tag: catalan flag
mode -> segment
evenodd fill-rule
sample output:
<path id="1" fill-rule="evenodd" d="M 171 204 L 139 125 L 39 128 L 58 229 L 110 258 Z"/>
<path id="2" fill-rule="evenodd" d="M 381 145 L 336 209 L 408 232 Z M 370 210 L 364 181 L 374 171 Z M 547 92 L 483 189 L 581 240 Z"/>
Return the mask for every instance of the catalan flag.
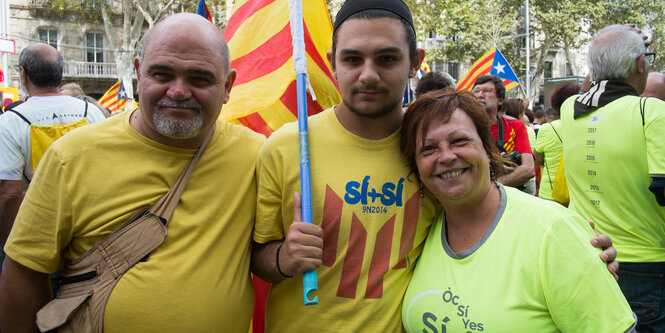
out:
<path id="1" fill-rule="evenodd" d="M 127 95 L 121 80 L 118 80 L 98 101 L 99 104 L 108 109 L 113 113 L 118 111 L 122 111 L 127 103 L 133 100 L 127 99 Z"/>
<path id="2" fill-rule="evenodd" d="M 207 5 L 206 5 L 204 0 L 200 0 L 197 9 L 196 14 L 197 14 L 205 18 L 211 22 L 212 22 L 212 18 L 208 9 Z"/>
<path id="3" fill-rule="evenodd" d="M 297 96 L 296 75 L 294 69 L 292 39 L 290 23 L 288 0 L 236 0 L 233 12 L 225 31 L 231 55 L 231 67 L 238 71 L 229 103 L 223 108 L 220 118 L 241 123 L 253 130 L 268 136 L 283 124 L 297 120 Z M 337 86 L 326 53 L 332 46 L 332 28 L 325 0 L 303 0 L 303 10 L 308 76 L 316 97 L 314 102 L 310 91 L 307 96 L 308 114 L 314 114 L 341 102 Z"/>
<path id="4" fill-rule="evenodd" d="M 495 48 L 485 54 L 473 64 L 465 76 L 459 80 L 456 87 L 457 91 L 464 90 L 471 91 L 474 83 L 479 76 L 486 75 L 495 75 L 502 79 L 507 91 L 519 85 L 520 85 L 519 80 L 509 64 L 498 48 Z"/>
<path id="5" fill-rule="evenodd" d="M 427 62 L 428 61 L 423 60 L 421 63 L 420 69 L 421 71 L 426 73 L 431 71 L 431 70 Z"/>

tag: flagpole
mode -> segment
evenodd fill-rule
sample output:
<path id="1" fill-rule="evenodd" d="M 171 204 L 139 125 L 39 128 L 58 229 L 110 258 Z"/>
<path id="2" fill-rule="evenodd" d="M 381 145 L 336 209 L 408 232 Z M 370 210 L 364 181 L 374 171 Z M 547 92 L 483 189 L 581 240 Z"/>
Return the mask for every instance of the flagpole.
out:
<path id="1" fill-rule="evenodd" d="M 303 222 L 313 223 L 312 213 L 311 180 L 309 158 L 309 152 L 307 98 L 307 90 L 308 84 L 306 54 L 304 39 L 303 16 L 302 0 L 290 0 L 290 20 L 293 43 L 294 65 L 296 74 L 297 96 L 298 115 L 300 158 L 302 218 Z M 304 305 L 313 305 L 318 304 L 318 296 L 310 299 L 311 294 L 318 289 L 317 284 L 317 272 L 314 270 L 308 270 L 303 275 L 303 289 Z M 310 91 L 313 93 L 310 85 Z"/>

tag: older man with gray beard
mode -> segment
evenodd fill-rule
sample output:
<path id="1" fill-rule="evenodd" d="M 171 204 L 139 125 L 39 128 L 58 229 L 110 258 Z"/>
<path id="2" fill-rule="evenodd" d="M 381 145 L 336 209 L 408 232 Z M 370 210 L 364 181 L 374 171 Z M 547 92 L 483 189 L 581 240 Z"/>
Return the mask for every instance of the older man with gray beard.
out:
<path id="1" fill-rule="evenodd" d="M 35 331 L 35 314 L 50 298 L 48 274 L 55 271 L 63 258 L 68 263 L 78 258 L 95 244 L 120 226 L 140 208 L 151 205 L 168 191 L 207 137 L 211 140 L 194 169 L 167 228 L 169 236 L 146 259 L 134 265 L 120 278 L 103 310 L 103 332 L 248 332 L 253 306 L 253 292 L 249 270 L 252 228 L 256 205 L 255 158 L 265 138 L 245 128 L 217 120 L 223 104 L 227 102 L 236 73 L 230 69 L 228 48 L 220 31 L 211 23 L 196 14 L 176 14 L 157 24 L 146 38 L 143 52 L 134 62 L 138 79 L 139 109 L 75 131 L 55 143 L 47 153 L 20 210 L 5 249 L 8 256 L 0 282 L 0 324 L 3 332 Z"/>

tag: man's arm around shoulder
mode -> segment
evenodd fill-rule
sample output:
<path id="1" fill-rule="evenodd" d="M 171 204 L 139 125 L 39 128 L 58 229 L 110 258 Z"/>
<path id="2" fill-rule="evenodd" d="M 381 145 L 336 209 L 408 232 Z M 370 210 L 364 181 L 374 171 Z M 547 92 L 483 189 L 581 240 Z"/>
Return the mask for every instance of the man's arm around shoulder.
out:
<path id="1" fill-rule="evenodd" d="M 51 290 L 49 276 L 48 274 L 37 272 L 18 263 L 9 257 L 5 257 L 0 278 L 0 331 L 5 332 L 37 332 L 36 319 L 36 314 L 40 308 L 44 306 L 51 298 Z"/>
<path id="2" fill-rule="evenodd" d="M 3 249 L 9 235 L 23 198 L 22 193 L 22 180 L 0 180 L 0 245 Z"/>

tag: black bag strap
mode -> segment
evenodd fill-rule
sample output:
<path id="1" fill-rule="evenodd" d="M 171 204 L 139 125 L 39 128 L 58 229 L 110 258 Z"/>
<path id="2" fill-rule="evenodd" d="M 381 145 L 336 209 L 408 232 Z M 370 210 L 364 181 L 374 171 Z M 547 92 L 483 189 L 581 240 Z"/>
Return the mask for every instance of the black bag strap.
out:
<path id="1" fill-rule="evenodd" d="M 548 177 L 550 184 L 550 188 L 553 189 L 553 186 L 551 178 L 551 174 L 549 171 L 549 169 L 545 158 L 544 151 L 543 153 L 543 161 L 548 173 Z M 548 123 L 554 131 L 561 143 L 562 143 L 562 140 L 558 133 L 554 127 L 551 123 Z"/>
<path id="2" fill-rule="evenodd" d="M 22 119 L 29 125 L 32 125 L 30 121 L 24 116 L 20 113 L 12 109 L 8 109 L 4 111 L 6 112 L 10 112 L 14 113 L 20 117 Z"/>
<path id="3" fill-rule="evenodd" d="M 560 141 L 562 144 L 562 140 L 558 133 L 554 127 L 551 123 L 549 123 L 552 128 Z"/>
<path id="4" fill-rule="evenodd" d="M 501 116 L 497 114 L 497 128 L 498 132 L 497 139 L 497 147 L 498 147 L 500 152 L 501 152 L 505 151 L 504 146 L 505 145 L 504 130 L 503 118 Z"/>
<path id="5" fill-rule="evenodd" d="M 88 107 L 89 104 L 88 101 L 84 101 L 85 103 L 85 107 L 84 114 L 83 118 L 86 118 L 87 117 Z"/>
<path id="6" fill-rule="evenodd" d="M 645 125 L 645 109 L 647 97 L 641 97 L 639 102 L 640 106 L 640 112 L 642 120 L 642 124 L 644 128 Z"/>

